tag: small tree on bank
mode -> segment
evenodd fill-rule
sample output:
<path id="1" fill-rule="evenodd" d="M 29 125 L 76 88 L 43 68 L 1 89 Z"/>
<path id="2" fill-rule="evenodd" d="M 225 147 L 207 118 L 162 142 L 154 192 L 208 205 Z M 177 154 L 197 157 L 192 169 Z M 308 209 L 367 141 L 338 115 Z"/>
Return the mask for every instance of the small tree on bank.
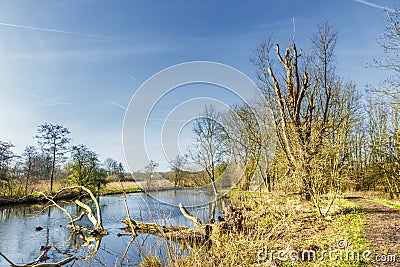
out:
<path id="1" fill-rule="evenodd" d="M 154 183 L 156 169 L 158 168 L 159 164 L 156 162 L 152 160 L 150 160 L 150 161 L 144 168 L 145 177 L 146 181 L 146 189 L 153 189 L 153 181 Z M 158 186 L 159 185 L 155 184 L 156 188 L 158 188 Z"/>
<path id="2" fill-rule="evenodd" d="M 66 168 L 68 172 L 68 178 L 75 184 L 86 187 L 92 190 L 97 189 L 102 185 L 106 183 L 107 172 L 101 168 L 99 159 L 97 154 L 88 149 L 85 145 L 72 146 L 71 157 L 71 161 Z"/>
<path id="3" fill-rule="evenodd" d="M 10 172 L 11 172 L 11 162 L 15 155 L 10 149 L 14 146 L 10 142 L 6 142 L 0 141 L 0 190 L 1 188 L 4 194 L 4 188 L 8 189 L 10 195 L 14 194 L 13 193 L 13 189 L 12 191 Z"/>
<path id="4" fill-rule="evenodd" d="M 31 179 L 34 173 L 34 161 L 36 156 L 37 158 L 37 152 L 36 147 L 32 146 L 28 146 L 24 149 L 23 156 L 25 159 L 24 165 L 25 185 L 25 195 L 29 194 L 28 193 L 28 186 Z"/>
<path id="5" fill-rule="evenodd" d="M 64 155 L 67 149 L 67 144 L 72 140 L 66 136 L 71 133 L 68 129 L 63 126 L 58 124 L 54 124 L 44 123 L 38 127 L 38 134 L 34 137 L 37 139 L 40 146 L 51 155 L 52 159 L 51 163 L 50 186 L 50 192 L 54 191 L 53 190 L 53 183 L 56 163 L 61 161 L 64 159 Z"/>
<path id="6" fill-rule="evenodd" d="M 178 155 L 177 155 L 173 161 L 171 163 L 171 169 L 173 172 L 173 180 L 172 178 L 175 189 L 183 178 L 184 178 L 185 172 L 184 168 L 187 162 L 186 158 L 182 156 Z"/>
<path id="7" fill-rule="evenodd" d="M 218 169 L 222 166 L 226 166 L 226 160 L 228 155 L 227 151 L 229 148 L 227 144 L 229 141 L 225 129 L 220 122 L 221 121 L 220 114 L 212 107 L 206 107 L 204 115 L 198 118 L 194 121 L 193 132 L 196 137 L 197 145 L 194 150 L 190 152 L 190 156 L 197 164 L 203 168 L 206 173 L 213 188 L 214 194 L 217 195 L 218 193 L 215 183 L 219 173 L 222 173 Z"/>

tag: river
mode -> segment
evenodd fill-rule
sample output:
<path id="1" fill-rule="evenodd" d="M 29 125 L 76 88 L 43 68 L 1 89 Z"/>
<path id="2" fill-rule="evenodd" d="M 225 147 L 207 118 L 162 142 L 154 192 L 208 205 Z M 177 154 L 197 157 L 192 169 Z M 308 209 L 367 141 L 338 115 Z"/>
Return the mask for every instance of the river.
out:
<path id="1" fill-rule="evenodd" d="M 126 226 L 119 221 L 127 217 L 122 196 L 104 196 L 99 198 L 102 214 L 103 226 L 110 233 L 99 240 L 90 242 L 86 245 L 79 236 L 70 237 L 71 231 L 67 227 L 69 220 L 65 213 L 55 207 L 44 209 L 44 205 L 31 205 L 0 207 L 0 251 L 15 264 L 24 264 L 34 261 L 40 254 L 40 247 L 52 246 L 47 253 L 49 259 L 45 262 L 56 262 L 66 258 L 70 255 L 85 257 L 99 245 L 97 252 L 87 260 L 75 261 L 64 266 L 137 266 L 147 254 L 157 255 L 165 262 L 168 258 L 168 254 L 172 251 L 177 254 L 186 252 L 179 251 L 179 244 L 168 242 L 156 236 L 145 234 L 138 235 L 130 245 L 124 259 L 121 259 L 132 237 L 120 229 Z M 192 227 L 193 223 L 184 217 L 177 206 L 180 202 L 187 206 L 189 211 L 200 218 L 202 222 L 206 221 L 209 215 L 209 203 L 213 197 L 202 192 L 186 190 L 154 192 L 151 197 L 143 193 L 127 194 L 127 202 L 132 220 L 157 223 L 164 225 L 182 225 Z M 72 216 L 77 216 L 82 211 L 74 204 L 61 204 Z M 9 264 L 0 256 L 0 266 L 9 266 Z M 85 217 L 81 224 L 90 226 L 89 222 Z M 43 229 L 38 232 L 35 228 L 39 226 Z"/>

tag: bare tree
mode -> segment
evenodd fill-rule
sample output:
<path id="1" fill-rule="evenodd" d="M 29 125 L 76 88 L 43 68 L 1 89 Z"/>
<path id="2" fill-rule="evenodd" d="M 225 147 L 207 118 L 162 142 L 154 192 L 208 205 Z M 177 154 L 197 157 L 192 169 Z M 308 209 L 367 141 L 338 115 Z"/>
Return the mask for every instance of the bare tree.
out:
<path id="1" fill-rule="evenodd" d="M 171 161 L 171 169 L 173 172 L 173 177 L 174 187 L 176 188 L 180 182 L 184 177 L 185 173 L 185 171 L 184 169 L 187 162 L 186 158 L 182 156 L 178 155 L 177 155 L 173 161 Z"/>
<path id="2" fill-rule="evenodd" d="M 25 181 L 25 195 L 29 194 L 28 193 L 28 186 L 31 179 L 34 173 L 34 160 L 37 155 L 37 152 L 36 147 L 32 146 L 27 146 L 24 150 L 23 155 L 25 159 L 24 169 Z"/>
<path id="3" fill-rule="evenodd" d="M 11 171 L 11 162 L 15 155 L 11 150 L 13 146 L 13 144 L 9 142 L 6 142 L 0 141 L 0 188 L 2 188 L 6 187 L 8 190 L 10 195 L 12 195 L 12 189 L 10 173 Z"/>
<path id="4" fill-rule="evenodd" d="M 274 183 L 272 174 L 271 169 L 275 155 L 276 147 L 276 141 L 274 129 L 273 124 L 273 120 L 272 115 L 269 108 L 263 100 L 263 98 L 261 95 L 253 109 L 256 114 L 259 124 L 259 128 L 261 136 L 261 142 L 260 155 L 257 166 L 258 168 L 258 172 L 261 177 L 265 187 L 269 193 L 273 188 L 273 183 Z"/>
<path id="5" fill-rule="evenodd" d="M 254 111 L 248 104 L 233 107 L 227 115 L 226 113 L 223 118 L 226 129 L 228 141 L 230 145 L 231 150 L 235 156 L 236 159 L 243 170 L 243 174 L 238 183 L 241 190 L 249 190 L 250 184 L 259 164 L 262 151 L 262 136 L 261 127 Z"/>
<path id="6" fill-rule="evenodd" d="M 215 195 L 219 194 L 218 193 L 215 183 L 217 176 L 217 171 L 218 167 L 223 166 L 227 159 L 227 146 L 226 142 L 228 139 L 226 138 L 227 134 L 224 128 L 219 121 L 220 121 L 220 116 L 213 107 L 206 107 L 205 110 L 204 115 L 198 118 L 194 122 L 193 131 L 196 136 L 197 140 L 196 148 L 190 152 L 190 157 L 205 170 L 207 174 L 213 189 Z"/>
<path id="7" fill-rule="evenodd" d="M 400 59 L 398 55 L 400 50 L 400 12 L 397 8 L 394 12 L 387 12 L 387 25 L 385 30 L 378 42 L 383 49 L 385 54 L 383 58 L 375 61 L 375 65 L 379 67 L 387 69 L 392 71 L 393 76 L 388 78 L 386 81 L 386 87 L 382 90 L 373 90 L 387 95 L 398 96 L 400 93 L 399 86 L 400 88 Z"/>
<path id="8" fill-rule="evenodd" d="M 114 174 L 118 172 L 118 165 L 117 161 L 111 158 L 106 158 L 104 161 L 104 166 L 106 167 L 107 171 L 107 173 L 109 176 Z"/>
<path id="9" fill-rule="evenodd" d="M 400 179 L 398 178 L 400 173 L 400 121 L 399 117 L 400 109 L 400 60 L 399 56 L 400 48 L 400 12 L 397 8 L 394 12 L 387 12 L 387 25 L 385 30 L 378 42 L 384 50 L 385 56 L 379 60 L 375 60 L 375 65 L 389 71 L 390 75 L 380 88 L 372 88 L 372 92 L 369 110 L 369 136 L 370 140 L 369 147 L 369 153 L 368 172 L 366 176 L 366 187 L 383 188 L 392 199 L 395 194 L 400 195 Z M 377 97 L 377 99 L 372 98 Z"/>
<path id="10" fill-rule="evenodd" d="M 67 149 L 67 144 L 72 140 L 66 136 L 71 132 L 63 126 L 58 124 L 54 124 L 44 123 L 38 127 L 38 133 L 35 137 L 38 141 L 39 145 L 46 151 L 50 153 L 52 158 L 51 164 L 50 185 L 50 192 L 54 191 L 53 190 L 53 183 L 56 165 L 57 161 L 61 161 L 64 159 L 63 156 Z"/>
<path id="11" fill-rule="evenodd" d="M 330 151 L 335 140 L 336 133 L 340 132 L 345 136 L 348 132 L 348 124 L 347 129 L 343 128 L 343 122 L 348 121 L 354 101 L 354 85 L 343 82 L 335 75 L 334 56 L 334 50 L 336 43 L 336 33 L 326 23 L 318 26 L 318 30 L 312 39 L 313 49 L 308 57 L 302 55 L 293 40 L 282 55 L 279 44 L 275 45 L 275 55 L 279 63 L 277 67 L 272 59 L 272 39 L 261 44 L 256 50 L 254 61 L 257 68 L 260 88 L 264 93 L 267 102 L 273 113 L 275 129 L 280 148 L 285 156 L 289 171 L 297 180 L 303 200 L 311 200 L 319 183 L 316 178 L 321 176 L 323 170 L 319 168 L 321 162 Z"/>
<path id="12" fill-rule="evenodd" d="M 156 162 L 152 160 L 144 167 L 145 176 L 146 174 L 146 185 L 147 189 L 151 189 L 152 188 L 155 177 L 154 178 L 157 167 L 158 169 L 159 164 Z"/>

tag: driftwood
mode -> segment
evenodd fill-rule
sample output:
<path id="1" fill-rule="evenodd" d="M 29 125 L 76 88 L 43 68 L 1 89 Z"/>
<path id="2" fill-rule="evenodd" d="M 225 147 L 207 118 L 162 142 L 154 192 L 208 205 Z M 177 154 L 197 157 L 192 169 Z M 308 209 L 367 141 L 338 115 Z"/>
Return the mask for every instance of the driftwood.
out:
<path id="1" fill-rule="evenodd" d="M 56 263 L 38 263 L 44 260 L 46 256 L 45 255 L 49 249 L 45 249 L 47 250 L 43 250 L 38 258 L 34 261 L 30 263 L 28 263 L 24 265 L 17 265 L 15 264 L 3 254 L 0 251 L 0 256 L 1 256 L 9 263 L 11 267 L 59 267 L 68 263 L 76 259 L 75 257 L 71 256 L 67 258 Z"/>
<path id="2" fill-rule="evenodd" d="M 122 229 L 128 232 L 132 231 L 130 225 L 133 225 L 136 234 L 142 233 L 156 235 L 168 240 L 169 240 L 192 247 L 198 245 L 204 244 L 209 238 L 211 233 L 212 225 L 202 225 L 199 227 L 191 228 L 184 226 L 164 226 L 153 223 L 136 222 L 127 218 L 121 221 L 127 225 L 127 227 Z"/>
<path id="3" fill-rule="evenodd" d="M 179 203 L 179 206 L 180 210 L 185 217 L 194 222 L 195 226 L 196 227 L 200 227 L 202 225 L 201 220 L 197 217 L 194 216 L 189 213 L 183 205 L 182 203 Z"/>
<path id="4" fill-rule="evenodd" d="M 89 206 L 85 204 L 78 200 L 73 201 L 79 206 L 83 208 L 85 213 L 90 221 L 93 225 L 94 228 L 93 228 L 96 233 L 102 233 L 105 231 L 102 226 L 101 223 L 100 217 L 99 216 L 97 220 L 93 213 L 93 212 Z M 81 219 L 83 216 L 79 215 L 81 216 L 77 217 Z"/>
<path id="5" fill-rule="evenodd" d="M 56 192 L 54 196 L 48 196 L 42 192 L 37 192 L 41 195 L 55 206 L 64 212 L 70 220 L 69 224 L 72 229 L 76 232 L 87 232 L 91 234 L 108 235 L 107 231 L 103 228 L 102 223 L 101 212 L 100 207 L 97 200 L 93 194 L 90 190 L 83 186 L 73 186 L 69 187 L 66 187 Z M 94 203 L 96 207 L 96 216 L 91 208 L 87 205 L 78 200 L 78 199 L 74 201 L 76 205 L 80 206 L 83 210 L 81 214 L 77 218 L 72 218 L 68 211 L 56 203 L 55 198 L 62 192 L 68 190 L 72 190 L 74 189 L 78 189 L 86 192 L 90 197 Z M 87 215 L 89 220 L 93 225 L 93 229 L 89 229 L 89 228 L 76 225 L 75 223 L 83 218 L 84 215 Z"/>
<path id="6" fill-rule="evenodd" d="M 171 232 L 180 231 L 189 229 L 188 227 L 184 226 L 164 226 L 153 223 L 138 222 L 133 220 L 133 219 L 126 218 L 120 221 L 124 223 L 128 226 L 128 229 L 124 228 L 125 229 L 129 231 L 130 231 L 132 225 L 136 233 L 140 233 L 159 234 L 163 234 Z"/>
<path id="7" fill-rule="evenodd" d="M 122 222 L 128 226 L 122 229 L 130 233 L 132 226 L 136 234 L 137 233 L 143 233 L 155 235 L 159 236 L 165 239 L 170 240 L 183 245 L 185 247 L 189 246 L 192 247 L 200 245 L 209 244 L 210 238 L 212 231 L 212 225 L 209 224 L 203 225 L 198 217 L 194 216 L 188 212 L 184 206 L 180 202 L 179 206 L 181 211 L 184 216 L 195 223 L 195 228 L 190 228 L 186 226 L 165 226 L 152 223 L 138 222 L 126 217 Z"/>
<path id="8" fill-rule="evenodd" d="M 72 229 L 76 230 L 76 227 L 74 223 L 75 222 L 78 220 L 72 218 L 72 217 L 67 210 L 62 207 L 56 203 L 56 202 L 53 197 L 50 197 L 46 195 L 46 194 L 42 192 L 37 192 L 41 195 L 47 200 L 52 203 L 52 205 L 56 206 L 58 208 L 64 212 L 70 220 L 70 224 Z M 41 228 L 42 227 L 37 227 L 37 229 Z"/>
<path id="9" fill-rule="evenodd" d="M 132 238 L 134 239 L 137 235 L 136 231 L 131 219 L 129 209 L 126 198 L 126 194 L 124 191 L 124 197 L 123 199 L 126 212 L 127 216 L 127 218 L 126 218 L 129 224 L 128 224 L 131 230 Z M 127 252 L 126 250 L 122 258 L 124 258 Z M 122 187 L 122 184 L 121 185 Z"/>

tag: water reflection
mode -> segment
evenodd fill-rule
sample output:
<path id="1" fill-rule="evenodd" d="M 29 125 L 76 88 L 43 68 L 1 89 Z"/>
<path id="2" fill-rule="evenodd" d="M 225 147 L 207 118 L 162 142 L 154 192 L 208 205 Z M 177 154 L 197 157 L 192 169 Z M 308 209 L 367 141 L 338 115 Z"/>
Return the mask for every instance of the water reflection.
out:
<path id="1" fill-rule="evenodd" d="M 126 217 L 125 207 L 122 196 L 107 196 L 99 198 L 99 202 L 102 212 L 103 225 L 109 234 L 101 238 L 79 234 L 71 234 L 71 230 L 67 228 L 69 220 L 62 211 L 54 207 L 49 210 L 43 211 L 43 205 L 17 206 L 0 208 L 0 251 L 16 264 L 24 264 L 35 261 L 41 253 L 40 248 L 50 247 L 46 254 L 49 262 L 59 262 L 73 255 L 81 260 L 71 262 L 65 266 L 94 266 L 103 265 L 114 266 L 117 261 L 120 266 L 134 266 L 139 264 L 143 257 L 150 253 L 166 259 L 171 251 L 179 252 L 179 245 L 152 235 L 142 234 L 133 239 L 129 235 L 125 235 L 121 228 L 126 226 L 119 221 Z M 138 193 L 127 195 L 127 202 L 132 219 L 138 221 L 149 222 L 166 225 L 194 226 L 192 222 L 183 217 L 178 207 L 167 203 L 173 204 L 183 202 L 190 212 L 200 218 L 203 223 L 207 222 L 209 214 L 209 206 L 198 206 L 209 203 L 212 197 L 206 194 L 172 190 L 160 192 L 158 198 L 163 200 L 163 203 L 142 193 Z M 81 210 L 74 204 L 60 204 L 74 217 L 80 214 Z M 92 226 L 86 216 L 79 225 Z M 7 266 L 7 262 L 0 257 L 0 266 Z M 38 226 L 44 229 L 40 231 L 35 231 Z"/>

